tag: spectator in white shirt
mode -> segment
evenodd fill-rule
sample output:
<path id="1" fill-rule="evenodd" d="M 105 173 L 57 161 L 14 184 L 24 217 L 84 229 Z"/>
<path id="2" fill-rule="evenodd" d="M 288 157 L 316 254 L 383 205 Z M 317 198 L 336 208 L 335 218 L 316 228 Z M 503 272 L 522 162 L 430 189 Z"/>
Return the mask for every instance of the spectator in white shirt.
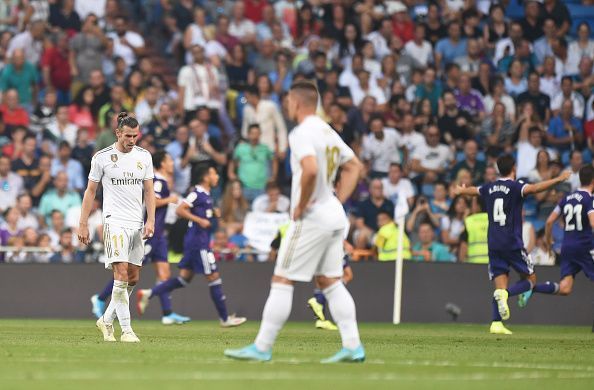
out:
<path id="1" fill-rule="evenodd" d="M 415 191 L 411 181 L 404 176 L 402 165 L 398 163 L 391 163 L 389 169 L 388 176 L 382 179 L 383 189 L 383 193 L 386 198 L 392 201 L 393 205 L 398 205 L 398 196 L 404 196 L 408 203 L 409 207 L 412 207 L 414 201 Z"/>
<path id="2" fill-rule="evenodd" d="M 43 41 L 45 37 L 45 21 L 38 20 L 30 24 L 29 29 L 16 35 L 10 40 L 5 58 L 10 58 L 13 56 L 13 52 L 17 49 L 22 49 L 24 52 L 26 61 L 37 65 L 40 61 L 41 55 L 43 51 Z"/>
<path id="3" fill-rule="evenodd" d="M 149 86 L 146 90 L 144 95 L 144 99 L 142 100 L 136 105 L 135 110 L 136 117 L 140 125 L 140 126 L 144 126 L 156 119 L 159 115 L 159 110 L 162 102 L 159 98 L 159 93 L 158 89 L 154 86 Z"/>
<path id="4" fill-rule="evenodd" d="M 430 125 L 425 132 L 426 144 L 417 148 L 412 156 L 412 162 L 411 167 L 413 172 L 417 174 L 419 182 L 427 184 L 431 184 L 436 182 L 445 175 L 453 160 L 453 155 L 451 149 L 444 144 L 440 144 L 440 133 L 439 128 L 435 125 Z"/>
<path id="5" fill-rule="evenodd" d="M 245 17 L 245 5 L 243 1 L 237 1 L 233 7 L 229 28 L 229 34 L 240 40 L 242 44 L 253 44 L 256 40 L 256 25 L 250 20 Z"/>
<path id="6" fill-rule="evenodd" d="M 115 32 L 110 33 L 106 36 L 113 40 L 113 57 L 122 57 L 126 63 L 127 67 L 131 67 L 137 63 L 137 57 L 143 55 L 145 51 L 145 42 L 141 35 L 135 32 L 128 30 L 128 22 L 125 16 L 118 16 L 115 20 Z"/>
<path id="7" fill-rule="evenodd" d="M 371 73 L 366 70 L 361 70 L 357 73 L 358 83 L 355 85 L 351 85 L 350 90 L 354 105 L 358 106 L 361 102 L 365 96 L 371 96 L 375 98 L 379 106 L 385 105 L 387 101 L 384 92 L 376 85 L 378 84 L 372 82 Z"/>
<path id="8" fill-rule="evenodd" d="M 404 47 L 405 52 L 411 57 L 415 59 L 423 67 L 424 67 L 433 62 L 433 49 L 431 44 L 425 38 L 425 25 L 419 23 L 415 25 L 414 35 L 414 39 L 406 43 Z"/>
<path id="9" fill-rule="evenodd" d="M 3 212 L 7 209 L 16 205 L 17 197 L 24 189 L 24 183 L 22 177 L 11 171 L 11 161 L 9 157 L 3 154 L 0 158 L 0 212 Z"/>
<path id="10" fill-rule="evenodd" d="M 551 101 L 551 109 L 553 112 L 553 116 L 558 115 L 561 109 L 562 103 L 566 100 L 570 100 L 573 105 L 573 115 L 578 118 L 582 119 L 584 113 L 584 109 L 585 105 L 583 97 L 578 93 L 573 90 L 573 81 L 572 77 L 568 76 L 564 76 L 561 80 L 561 90 Z"/>
<path id="11" fill-rule="evenodd" d="M 517 172 L 516 176 L 519 178 L 526 178 L 529 174 L 536 166 L 538 152 L 543 149 L 543 140 L 544 134 L 542 129 L 536 125 L 529 128 L 522 126 L 519 133 L 519 139 L 517 145 Z M 549 154 L 552 160 L 556 156 L 556 154 L 553 150 L 548 149 Z"/>
<path id="12" fill-rule="evenodd" d="M 577 150 L 572 150 L 569 155 L 569 165 L 568 170 L 572 173 L 568 181 L 571 186 L 571 191 L 576 191 L 581 185 L 579 177 L 579 171 L 583 164 L 583 156 L 581 151 Z"/>
<path id="13" fill-rule="evenodd" d="M 385 128 L 385 123 L 383 117 L 376 115 L 369 120 L 369 133 L 363 138 L 362 145 L 361 158 L 366 164 L 372 178 L 382 178 L 388 175 L 390 164 L 395 162 L 400 164 L 401 158 L 399 148 L 399 135 L 397 131 L 389 128 Z"/>
<path id="14" fill-rule="evenodd" d="M 32 211 L 32 200 L 29 194 L 23 193 L 17 197 L 17 202 L 16 209 L 19 213 L 19 217 L 17 223 L 17 227 L 19 231 L 23 231 L 27 228 L 32 228 L 35 230 L 39 230 L 39 217 L 35 215 Z"/>
<path id="15" fill-rule="evenodd" d="M 282 194 L 278 185 L 274 183 L 268 183 L 266 187 L 266 192 L 263 194 L 255 198 L 252 204 L 252 210 L 256 212 L 277 213 L 285 213 L 289 211 L 290 201 L 288 197 Z"/>

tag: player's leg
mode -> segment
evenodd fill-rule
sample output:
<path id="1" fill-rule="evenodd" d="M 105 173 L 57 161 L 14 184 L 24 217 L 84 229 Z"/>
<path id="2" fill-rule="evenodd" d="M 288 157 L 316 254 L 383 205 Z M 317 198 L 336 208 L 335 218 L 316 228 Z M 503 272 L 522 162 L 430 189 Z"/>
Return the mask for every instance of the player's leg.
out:
<path id="1" fill-rule="evenodd" d="M 105 311 L 105 305 L 106 301 L 112 293 L 113 285 L 113 279 L 111 279 L 105 286 L 103 290 L 98 294 L 96 294 L 91 297 L 92 308 L 92 312 L 98 319 L 102 316 Z"/>
<path id="2" fill-rule="evenodd" d="M 503 318 L 502 314 L 507 314 L 507 318 L 509 318 L 509 309 L 507 305 L 507 296 L 508 274 L 502 274 L 497 276 L 493 279 L 495 287 L 495 291 L 492 300 L 492 322 L 490 328 L 490 333 L 495 334 L 513 334 L 502 323 Z"/>
<path id="3" fill-rule="evenodd" d="M 322 321 L 326 321 L 325 313 L 326 303 L 326 299 L 316 280 L 315 285 L 313 296 L 309 299 L 307 303 L 310 308 L 314 314 L 317 320 Z"/>
<path id="4" fill-rule="evenodd" d="M 168 295 L 174 290 L 185 287 L 190 283 L 194 276 L 194 270 L 187 268 L 181 268 L 177 277 L 169 279 L 155 286 L 151 289 L 144 289 L 137 292 L 137 312 L 141 315 L 145 312 L 151 298 L 158 297 L 165 294 Z"/>
<path id="5" fill-rule="evenodd" d="M 162 319 L 162 323 L 166 325 L 177 324 L 182 324 L 190 321 L 190 317 L 183 316 L 173 312 L 171 302 L 171 295 L 167 292 L 162 294 L 158 295 L 163 313 Z M 170 264 L 164 260 L 156 260 L 152 262 L 157 276 L 157 282 L 155 286 L 156 287 L 163 283 L 167 282 L 171 277 Z"/>
<path id="6" fill-rule="evenodd" d="M 316 280 L 323 292 L 328 302 L 328 306 L 331 314 L 338 327 L 341 336 L 342 344 L 342 349 L 333 356 L 322 361 L 324 363 L 333 363 L 345 361 L 352 362 L 361 362 L 365 360 L 365 352 L 361 343 L 358 328 L 356 317 L 356 307 L 353 298 L 341 280 L 344 275 L 343 264 L 343 258 L 344 254 L 343 249 L 342 231 L 336 231 L 330 239 L 330 243 L 316 271 Z"/>
<path id="7" fill-rule="evenodd" d="M 236 327 L 246 322 L 246 317 L 238 317 L 232 314 L 229 316 L 226 304 L 226 298 L 222 286 L 222 280 L 218 271 L 213 271 L 213 267 L 217 267 L 213 263 L 211 266 L 211 273 L 205 275 L 209 288 L 211 299 L 217 311 L 220 321 L 221 327 Z"/>

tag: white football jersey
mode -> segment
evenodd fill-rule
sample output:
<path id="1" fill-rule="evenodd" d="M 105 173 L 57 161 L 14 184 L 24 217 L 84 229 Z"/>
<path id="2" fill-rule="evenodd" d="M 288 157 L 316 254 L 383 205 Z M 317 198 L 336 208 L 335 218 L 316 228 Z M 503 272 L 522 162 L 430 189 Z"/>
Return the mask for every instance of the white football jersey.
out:
<path id="1" fill-rule="evenodd" d="M 128 153 L 121 153 L 114 144 L 96 153 L 91 160 L 91 167 L 89 175 L 89 180 L 102 183 L 103 189 L 103 221 L 112 225 L 130 229 L 141 229 L 143 225 L 143 189 L 145 180 L 153 180 L 154 176 L 152 161 L 152 157 L 148 151 L 136 146 Z"/>
<path id="2" fill-rule="evenodd" d="M 291 167 L 293 174 L 292 180 L 291 211 L 298 205 L 301 194 L 301 179 L 302 171 L 300 161 L 307 156 L 316 156 L 318 168 L 314 190 L 311 197 L 310 204 L 304 218 L 318 223 L 323 227 L 334 230 L 344 228 L 346 223 L 346 216 L 342 206 L 334 194 L 334 183 L 338 169 L 341 165 L 354 158 L 355 154 L 332 128 L 318 116 L 311 115 L 305 118 L 302 123 L 295 127 L 289 136 L 289 141 L 291 153 Z"/>

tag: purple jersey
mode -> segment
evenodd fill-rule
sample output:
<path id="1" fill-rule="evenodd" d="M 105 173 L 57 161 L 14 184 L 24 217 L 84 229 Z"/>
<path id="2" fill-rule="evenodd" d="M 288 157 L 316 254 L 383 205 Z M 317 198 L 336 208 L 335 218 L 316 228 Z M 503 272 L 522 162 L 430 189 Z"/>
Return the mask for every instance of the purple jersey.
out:
<path id="1" fill-rule="evenodd" d="M 213 202 L 209 192 L 197 184 L 187 196 L 184 201 L 190 208 L 192 214 L 201 218 L 207 218 L 214 224 Z M 211 229 L 209 228 L 205 229 L 191 221 L 188 224 L 188 228 L 184 240 L 184 251 L 196 249 L 209 249 Z"/>
<path id="2" fill-rule="evenodd" d="M 523 249 L 522 232 L 522 226 L 523 188 L 527 184 L 509 179 L 499 179 L 491 183 L 485 184 L 479 188 L 480 195 L 484 202 L 489 219 L 488 236 L 488 244 L 489 250 L 514 250 Z"/>
<path id="3" fill-rule="evenodd" d="M 168 208 L 167 204 L 160 207 L 157 207 L 155 213 L 155 226 L 154 233 L 153 237 L 158 238 L 163 237 L 165 233 L 165 220 Z M 154 189 L 155 195 L 157 199 L 162 199 L 166 198 L 170 196 L 170 192 L 167 181 L 162 175 L 156 173 L 154 180 Z"/>
<path id="4" fill-rule="evenodd" d="M 578 190 L 562 198 L 555 210 L 556 213 L 562 215 L 565 223 L 563 242 L 562 244 L 563 250 L 578 251 L 582 250 L 588 252 L 593 249 L 592 234 L 592 229 L 589 219 L 588 214 L 594 211 L 592 195 L 588 192 L 579 188 Z"/>

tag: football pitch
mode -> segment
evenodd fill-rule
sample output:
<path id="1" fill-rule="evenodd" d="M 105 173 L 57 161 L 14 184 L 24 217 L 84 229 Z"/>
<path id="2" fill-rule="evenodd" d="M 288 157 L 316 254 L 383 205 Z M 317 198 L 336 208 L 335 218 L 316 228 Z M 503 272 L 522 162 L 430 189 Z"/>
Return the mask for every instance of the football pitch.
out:
<path id="1" fill-rule="evenodd" d="M 222 353 L 225 348 L 242 346 L 253 340 L 258 325 L 255 321 L 235 329 L 221 329 L 216 322 L 194 322 L 179 326 L 165 326 L 153 321 L 132 321 L 136 332 L 142 340 L 141 344 L 104 343 L 92 320 L 35 320 L 0 320 L 0 389 L 199 389 L 360 389 L 382 389 L 415 388 L 428 389 L 537 388 L 594 389 L 594 335 L 588 327 L 526 326 L 509 326 L 515 333 L 510 336 L 496 336 L 488 334 L 488 325 L 446 324 L 361 324 L 361 335 L 367 351 L 367 361 L 362 364 L 321 365 L 317 361 L 334 353 L 339 347 L 339 332 L 315 330 L 312 323 L 289 323 L 281 333 L 273 353 L 273 361 L 268 363 L 238 362 L 225 358 Z"/>

